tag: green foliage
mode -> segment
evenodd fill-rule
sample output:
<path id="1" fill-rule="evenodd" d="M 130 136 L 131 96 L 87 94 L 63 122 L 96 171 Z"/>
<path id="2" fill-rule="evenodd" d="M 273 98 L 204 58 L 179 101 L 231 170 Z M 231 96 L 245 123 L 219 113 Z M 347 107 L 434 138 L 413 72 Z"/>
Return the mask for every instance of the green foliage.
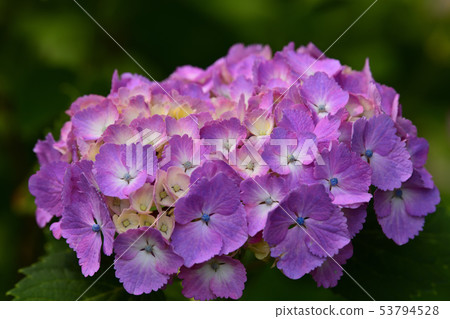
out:
<path id="1" fill-rule="evenodd" d="M 52 301 L 59 300 L 76 300 L 83 294 L 80 300 L 164 300 L 164 294 L 160 291 L 148 295 L 134 296 L 127 293 L 120 282 L 114 275 L 114 270 L 112 266 L 84 295 L 83 293 L 112 263 L 112 258 L 103 258 L 102 262 L 102 266 L 95 276 L 91 278 L 85 278 L 82 274 L 75 254 L 62 239 L 58 241 L 49 237 L 46 247 L 46 255 L 39 261 L 33 265 L 20 270 L 25 276 L 22 280 L 17 283 L 15 288 L 8 292 L 16 300 L 48 300 Z"/>
<path id="2" fill-rule="evenodd" d="M 377 222 L 373 211 L 369 211 L 368 219 L 364 226 L 364 230 L 354 239 L 354 255 L 344 267 L 376 300 L 450 300 L 450 257 L 449 250 L 450 234 L 448 230 L 450 226 L 450 216 L 442 204 L 435 213 L 427 217 L 424 229 L 419 236 L 402 246 L 398 246 L 392 241 L 386 238 Z M 350 300 L 367 300 L 368 297 L 348 276 L 344 275 L 337 287 L 332 290 Z"/>

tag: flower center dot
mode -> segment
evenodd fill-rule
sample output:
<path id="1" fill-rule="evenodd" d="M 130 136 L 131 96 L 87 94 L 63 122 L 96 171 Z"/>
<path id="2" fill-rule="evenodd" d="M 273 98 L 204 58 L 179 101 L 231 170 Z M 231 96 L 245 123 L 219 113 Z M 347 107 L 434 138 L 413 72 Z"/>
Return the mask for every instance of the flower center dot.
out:
<path id="1" fill-rule="evenodd" d="M 189 169 L 193 168 L 193 166 L 192 162 L 188 161 L 187 161 L 183 164 L 183 168 L 184 166 L 185 170 L 189 170 Z"/>
<path id="2" fill-rule="evenodd" d="M 265 202 L 266 205 L 272 205 L 273 201 L 274 200 L 270 197 L 266 199 Z"/>
<path id="3" fill-rule="evenodd" d="M 166 224 L 162 224 L 160 228 L 160 231 L 166 233 L 168 230 L 168 226 Z"/>
<path id="4" fill-rule="evenodd" d="M 318 107 L 318 111 L 319 113 L 323 113 L 326 112 L 326 108 L 325 105 L 321 104 L 316 107 Z"/>
<path id="5" fill-rule="evenodd" d="M 223 146 L 226 150 L 230 150 L 231 146 L 229 141 L 228 140 L 224 140 Z"/>
<path id="6" fill-rule="evenodd" d="M 249 170 L 253 171 L 255 167 L 255 164 L 252 162 L 251 162 L 247 164 L 246 169 Z"/>
<path id="7" fill-rule="evenodd" d="M 365 152 L 365 155 L 367 158 L 371 158 L 373 155 L 373 151 L 371 149 L 367 149 Z"/>
<path id="8" fill-rule="evenodd" d="M 153 247 L 149 245 L 145 246 L 145 251 L 148 253 L 152 253 L 153 249 Z"/>
<path id="9" fill-rule="evenodd" d="M 166 198 L 168 196 L 166 192 L 165 191 L 161 191 L 163 192 L 160 192 L 160 199 L 162 200 Z"/>
<path id="10" fill-rule="evenodd" d="M 210 220 L 210 216 L 207 214 L 202 214 L 202 218 L 201 216 L 202 221 L 207 222 L 211 221 Z"/>
<path id="11" fill-rule="evenodd" d="M 337 186 L 338 184 L 338 179 L 336 178 L 331 178 L 330 181 L 330 185 L 333 186 Z"/>
<path id="12" fill-rule="evenodd" d="M 143 204 L 140 205 L 140 210 L 142 211 L 146 211 L 147 210 L 147 206 Z"/>
<path id="13" fill-rule="evenodd" d="M 128 173 L 125 173 L 122 179 L 126 181 L 128 184 L 132 179 L 131 175 L 127 172 Z"/>
<path id="14" fill-rule="evenodd" d="M 296 160 L 295 156 L 293 155 L 289 155 L 287 159 L 288 164 L 291 163 L 295 162 Z"/>
<path id="15" fill-rule="evenodd" d="M 99 232 L 101 227 L 99 227 L 101 226 L 97 224 L 93 224 L 92 227 L 92 231 L 97 232 Z"/>
<path id="16" fill-rule="evenodd" d="M 304 219 L 303 217 L 299 217 L 296 219 L 296 223 L 301 226 L 304 225 Z"/>
<path id="17" fill-rule="evenodd" d="M 220 265 L 216 262 L 215 261 L 211 263 L 211 268 L 215 271 L 217 271 L 219 269 Z"/>
<path id="18" fill-rule="evenodd" d="M 173 192 L 177 192 L 181 190 L 181 188 L 178 184 L 174 184 L 176 185 L 172 186 L 172 189 L 175 191 Z"/>
<path id="19" fill-rule="evenodd" d="M 394 192 L 394 196 L 398 198 L 402 198 L 403 192 L 401 189 L 396 189 Z"/>

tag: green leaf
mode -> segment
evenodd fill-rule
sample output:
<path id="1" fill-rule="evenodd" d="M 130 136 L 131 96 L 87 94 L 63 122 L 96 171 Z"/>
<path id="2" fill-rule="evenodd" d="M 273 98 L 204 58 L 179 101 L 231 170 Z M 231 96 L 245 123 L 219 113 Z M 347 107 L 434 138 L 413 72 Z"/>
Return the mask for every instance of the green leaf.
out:
<path id="1" fill-rule="evenodd" d="M 393 241 L 386 238 L 377 222 L 375 214 L 371 208 L 368 212 L 368 218 L 363 230 L 354 240 L 354 255 L 344 267 L 376 300 L 450 300 L 450 216 L 442 202 L 436 212 L 426 217 L 424 229 L 418 236 L 406 244 L 401 246 L 396 245 Z M 351 300 L 367 300 L 368 296 L 345 274 L 337 286 L 332 290 Z"/>
<path id="2" fill-rule="evenodd" d="M 285 300 L 294 301 L 299 300 L 303 301 L 322 300 L 331 300 L 335 301 L 344 300 L 343 297 L 330 289 L 318 288 L 312 277 L 308 275 L 296 280 L 289 279 L 279 270 L 275 267 L 272 268 L 270 264 L 255 259 L 252 252 L 248 251 L 244 254 L 243 262 L 247 271 L 247 280 L 241 300 L 252 300 L 250 301 L 267 300 L 280 301 Z"/>
<path id="3" fill-rule="evenodd" d="M 164 294 L 160 291 L 145 295 L 137 296 L 131 295 L 126 292 L 120 282 L 114 275 L 114 268 L 112 267 L 84 294 L 93 282 L 114 262 L 112 258 L 102 258 L 102 266 L 98 272 L 92 277 L 85 278 L 82 274 L 75 254 L 63 240 L 56 240 L 50 237 L 46 245 L 46 255 L 38 262 L 19 271 L 26 276 L 17 283 L 15 287 L 6 294 L 13 296 L 15 300 L 76 300 L 82 295 L 81 300 L 164 300 Z"/>

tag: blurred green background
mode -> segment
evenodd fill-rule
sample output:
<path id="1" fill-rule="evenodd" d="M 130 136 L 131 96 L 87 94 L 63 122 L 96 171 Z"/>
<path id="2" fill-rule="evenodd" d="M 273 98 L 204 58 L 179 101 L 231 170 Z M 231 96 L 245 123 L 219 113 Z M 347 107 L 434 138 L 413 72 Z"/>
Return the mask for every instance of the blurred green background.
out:
<path id="1" fill-rule="evenodd" d="M 37 169 L 37 162 L 32 150 L 35 143 L 50 131 L 58 138 L 58 130 L 66 119 L 64 112 L 77 96 L 92 93 L 107 95 L 113 71 L 143 73 L 121 49 L 70 0 L 36 0 L 4 1 L 0 3 L 0 204 L 0 299 L 12 299 L 4 295 L 22 277 L 17 270 L 36 261 L 43 252 L 45 237 L 34 221 L 34 203 L 27 190 L 28 177 Z M 327 54 L 356 69 L 361 69 L 365 58 L 369 57 L 374 78 L 379 82 L 392 86 L 400 93 L 405 116 L 414 122 L 422 136 L 430 141 L 430 152 L 427 166 L 441 192 L 442 202 L 437 213 L 428 217 L 424 232 L 407 246 L 399 247 L 379 236 L 381 231 L 373 218 L 369 216 L 369 224 L 355 241 L 355 259 L 350 261 L 347 269 L 378 299 L 392 298 L 407 299 L 450 299 L 449 262 L 450 221 L 448 208 L 450 201 L 450 97 L 450 0 L 379 0 L 368 13 L 341 38 Z M 83 0 L 79 1 L 118 42 L 157 80 L 165 79 L 177 66 L 188 64 L 205 67 L 226 54 L 230 46 L 238 42 L 269 44 L 275 52 L 292 40 L 298 45 L 314 42 L 323 51 L 371 4 L 373 0 L 356 0 L 352 1 L 322 0 L 286 1 L 266 0 L 189 1 L 177 0 L 167 1 Z M 363 293 L 346 277 L 335 290 L 315 289 L 309 278 L 290 282 L 275 269 L 269 270 L 259 265 L 249 277 L 245 299 L 366 299 Z M 401 276 L 411 287 L 402 286 L 396 295 L 382 295 Z M 410 275 L 403 274 L 402 267 L 416 267 Z M 310 294 L 300 293 L 301 287 L 309 287 Z M 381 280 L 369 282 L 377 273 Z M 433 272 L 442 279 L 432 279 Z"/>

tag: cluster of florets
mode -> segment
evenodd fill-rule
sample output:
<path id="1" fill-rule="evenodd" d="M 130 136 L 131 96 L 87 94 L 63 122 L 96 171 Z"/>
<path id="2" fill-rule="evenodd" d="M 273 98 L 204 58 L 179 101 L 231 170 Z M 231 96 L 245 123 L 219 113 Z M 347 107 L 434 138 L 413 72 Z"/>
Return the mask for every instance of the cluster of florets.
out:
<path id="1" fill-rule="evenodd" d="M 139 75 L 114 73 L 109 96 L 88 95 L 78 98 L 67 112 L 71 119 L 63 127 L 58 142 L 50 134 L 34 148 L 42 168 L 29 180 L 30 191 L 36 198 L 38 224 L 42 227 L 51 221 L 50 228 L 56 238 L 63 237 L 76 253 L 84 276 L 93 276 L 99 269 L 102 249 L 105 255 L 115 254 L 115 274 L 130 294 L 142 294 L 161 289 L 176 276 L 182 280 L 183 295 L 194 299 L 238 298 L 242 295 L 247 272 L 238 257 L 243 249 L 250 249 L 258 259 L 273 262 L 288 277 L 296 280 L 309 273 L 320 286 L 333 287 L 342 275 L 342 266 L 353 254 L 351 240 L 363 227 L 368 202 L 373 198 L 375 211 L 383 232 L 397 244 L 405 244 L 422 230 L 426 215 L 433 212 L 440 199 L 430 175 L 424 167 L 429 149 L 426 140 L 418 137 L 415 126 L 403 117 L 398 95 L 394 89 L 374 82 L 367 61 L 362 71 L 355 71 L 336 60 L 325 57 L 313 44 L 295 50 L 293 43 L 273 55 L 269 47 L 234 45 L 226 56 L 205 70 L 189 66 L 180 67 L 167 79 L 158 84 Z"/>

